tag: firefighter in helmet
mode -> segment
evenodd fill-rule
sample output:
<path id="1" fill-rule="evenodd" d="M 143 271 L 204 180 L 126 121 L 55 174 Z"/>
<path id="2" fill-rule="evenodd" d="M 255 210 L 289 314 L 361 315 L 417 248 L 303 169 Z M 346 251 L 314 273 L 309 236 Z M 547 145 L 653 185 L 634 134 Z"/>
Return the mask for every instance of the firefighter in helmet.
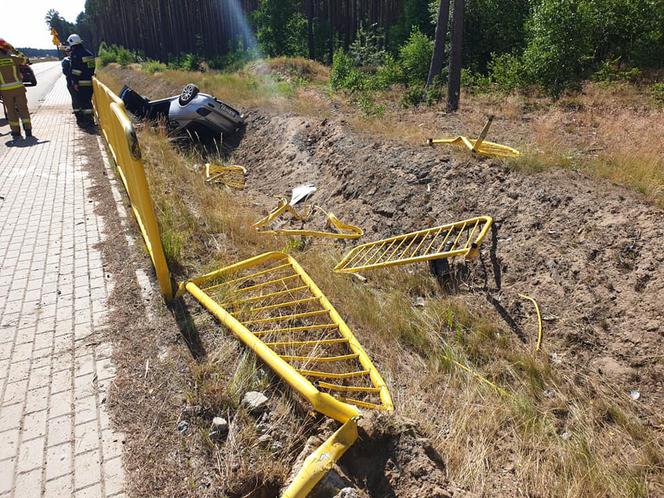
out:
<path id="1" fill-rule="evenodd" d="M 13 140 L 21 139 L 21 131 L 19 119 L 22 123 L 26 138 L 32 137 L 32 126 L 27 101 L 26 90 L 23 84 L 21 72 L 19 66 L 28 63 L 25 58 L 17 54 L 12 45 L 0 38 L 0 95 L 5 106 Z"/>
<path id="2" fill-rule="evenodd" d="M 87 126 L 93 124 L 92 94 L 93 90 L 92 85 L 92 80 L 95 70 L 95 55 L 83 45 L 80 36 L 76 34 L 71 34 L 67 40 L 68 44 L 71 48 L 70 61 L 71 83 L 77 98 L 71 100 L 75 111 L 78 107 L 77 120 L 80 125 Z"/>
<path id="3" fill-rule="evenodd" d="M 80 119 L 80 106 L 78 102 L 78 93 L 74 88 L 74 83 L 72 78 L 71 65 L 71 47 L 64 45 L 60 48 L 65 52 L 65 56 L 61 62 L 62 72 L 66 78 L 66 85 L 72 101 L 72 109 L 78 120 Z"/>

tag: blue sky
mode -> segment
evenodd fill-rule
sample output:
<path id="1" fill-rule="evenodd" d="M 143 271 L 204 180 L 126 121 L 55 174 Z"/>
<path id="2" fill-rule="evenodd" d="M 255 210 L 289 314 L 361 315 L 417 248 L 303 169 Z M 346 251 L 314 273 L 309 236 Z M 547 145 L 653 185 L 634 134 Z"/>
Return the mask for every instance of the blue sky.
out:
<path id="1" fill-rule="evenodd" d="M 49 9 L 53 8 L 59 11 L 61 15 L 69 21 L 74 22 L 77 16 L 84 8 L 85 0 L 2 0 L 2 13 L 0 17 L 0 36 L 16 47 L 49 48 L 55 48 L 51 42 L 51 37 L 44 21 L 45 14 Z"/>

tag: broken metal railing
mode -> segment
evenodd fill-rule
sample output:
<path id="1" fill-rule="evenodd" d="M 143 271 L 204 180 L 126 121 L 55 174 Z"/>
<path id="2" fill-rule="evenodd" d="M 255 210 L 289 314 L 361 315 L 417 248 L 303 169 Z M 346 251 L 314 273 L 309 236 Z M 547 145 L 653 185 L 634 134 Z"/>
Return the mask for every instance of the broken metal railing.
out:
<path id="1" fill-rule="evenodd" d="M 271 252 L 245 260 L 180 284 L 177 295 L 188 293 L 197 300 L 290 386 L 308 400 L 315 410 L 344 424 L 338 431 L 310 456 L 282 496 L 290 498 L 303 498 L 357 439 L 356 419 L 361 415 L 360 408 L 393 411 L 391 396 L 381 376 L 347 325 L 325 296 L 293 257 L 283 253 Z"/>
<path id="2" fill-rule="evenodd" d="M 521 155 L 518 150 L 508 146 L 491 142 L 484 141 L 495 116 L 489 116 L 488 120 L 480 134 L 476 140 L 470 139 L 464 136 L 458 136 L 454 138 L 428 139 L 428 145 L 432 146 L 436 144 L 440 144 L 464 146 L 469 150 L 474 153 L 489 157 L 518 157 Z"/>
<path id="3" fill-rule="evenodd" d="M 309 211 L 299 211 L 284 198 L 280 198 L 278 206 L 267 215 L 258 221 L 253 225 L 255 229 L 261 233 L 267 234 L 297 236 L 302 236 L 332 238 L 356 239 L 364 235 L 363 230 L 359 227 L 345 223 L 340 220 L 333 214 L 327 212 L 318 206 L 313 206 Z M 322 212 L 327 219 L 328 223 L 335 231 L 328 231 L 304 229 L 273 228 L 273 229 L 267 227 L 278 218 L 288 214 L 295 220 L 303 222 L 310 220 L 315 210 Z"/>
<path id="4" fill-rule="evenodd" d="M 219 165 L 212 163 L 206 163 L 205 170 L 206 183 L 214 184 L 215 183 L 220 183 L 234 189 L 241 190 L 245 189 L 245 182 L 246 170 L 244 167 L 237 165 Z"/>
<path id="5" fill-rule="evenodd" d="M 348 252 L 333 270 L 339 273 L 353 273 L 425 261 L 458 257 L 462 256 L 468 259 L 474 258 L 479 252 L 479 246 L 493 223 L 493 219 L 487 215 L 461 221 L 367 243 L 357 246 Z"/>

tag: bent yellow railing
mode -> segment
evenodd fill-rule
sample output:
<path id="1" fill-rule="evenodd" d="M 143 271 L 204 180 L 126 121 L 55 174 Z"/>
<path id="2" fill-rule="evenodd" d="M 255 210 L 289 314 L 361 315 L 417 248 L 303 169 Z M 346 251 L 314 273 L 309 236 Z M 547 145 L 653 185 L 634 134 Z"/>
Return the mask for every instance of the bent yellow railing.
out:
<path id="1" fill-rule="evenodd" d="M 206 163 L 205 170 L 206 183 L 219 183 L 238 190 L 243 190 L 245 187 L 246 168 L 238 165 L 219 165 L 212 163 Z"/>
<path id="2" fill-rule="evenodd" d="M 357 428 L 355 419 L 361 415 L 360 408 L 393 411 L 393 404 L 388 389 L 379 373 L 345 322 L 313 281 L 291 256 L 278 252 L 270 252 L 232 265 L 180 284 L 177 295 L 187 292 L 196 299 L 289 385 L 311 403 L 315 410 L 344 424 L 339 430 L 309 457 L 282 496 L 290 498 L 304 498 L 325 474 L 357 439 Z"/>
<path id="3" fill-rule="evenodd" d="M 271 252 L 243 261 L 181 284 L 177 295 L 188 292 L 202 304 L 292 387 L 306 398 L 316 410 L 343 423 L 360 413 L 356 407 L 384 410 L 393 410 L 392 401 L 384 381 L 345 322 L 313 281 L 291 256 L 278 252 Z"/>
<path id="4" fill-rule="evenodd" d="M 282 495 L 282 498 L 298 498 L 307 496 L 316 485 L 354 443 L 358 437 L 357 424 L 355 419 L 350 419 L 345 423 L 329 438 L 318 448 L 310 455 L 306 459 L 300 471 Z"/>
<path id="5" fill-rule="evenodd" d="M 101 130 L 115 162 L 131 203 L 131 207 L 143 237 L 147 251 L 153 263 L 162 294 L 167 301 L 171 301 L 173 294 L 170 271 L 167 265 L 151 197 L 146 180 L 139 146 L 134 127 L 125 110 L 124 103 L 105 85 L 93 77 L 93 99 L 94 107 Z"/>
<path id="6" fill-rule="evenodd" d="M 488 157 L 501 157 L 505 158 L 510 157 L 518 157 L 522 154 L 518 150 L 508 146 L 487 141 L 485 141 L 479 138 L 477 140 L 469 139 L 463 136 L 459 136 L 454 138 L 428 139 L 428 145 L 443 144 L 460 146 L 464 146 L 469 150 Z"/>
<path id="7" fill-rule="evenodd" d="M 479 250 L 479 245 L 486 235 L 493 222 L 492 218 L 488 216 L 478 217 L 380 240 L 357 246 L 347 253 L 334 269 L 337 273 L 353 273 L 424 261 L 462 256 L 469 258 L 475 257 Z"/>
<path id="8" fill-rule="evenodd" d="M 279 235 L 301 236 L 332 238 L 356 239 L 364 235 L 363 230 L 359 227 L 345 223 L 340 220 L 332 213 L 328 213 L 319 206 L 315 206 L 307 212 L 300 212 L 293 207 L 286 199 L 281 198 L 277 207 L 268 214 L 253 225 L 259 233 Z M 318 210 L 326 216 L 328 224 L 337 231 L 331 232 L 327 232 L 320 230 L 275 228 L 273 229 L 267 228 L 274 220 L 288 213 L 294 219 L 298 221 L 305 222 L 312 217 L 314 210 Z"/>

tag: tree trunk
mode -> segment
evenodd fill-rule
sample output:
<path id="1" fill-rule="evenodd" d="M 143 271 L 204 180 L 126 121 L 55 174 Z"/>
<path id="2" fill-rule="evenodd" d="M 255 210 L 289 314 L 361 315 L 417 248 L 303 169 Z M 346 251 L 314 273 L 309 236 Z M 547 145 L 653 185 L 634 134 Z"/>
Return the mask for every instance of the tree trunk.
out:
<path id="1" fill-rule="evenodd" d="M 447 112 L 457 112 L 459 105 L 461 74 L 462 54 L 463 15 L 464 13 L 464 0 L 454 0 L 452 32 L 451 52 L 449 70 Z"/>
<path id="2" fill-rule="evenodd" d="M 435 41 L 429 73 L 427 78 L 426 89 L 430 86 L 434 78 L 440 75 L 443 65 L 445 46 L 445 42 L 448 28 L 449 16 L 449 0 L 441 0 L 438 15 L 435 33 Z"/>

